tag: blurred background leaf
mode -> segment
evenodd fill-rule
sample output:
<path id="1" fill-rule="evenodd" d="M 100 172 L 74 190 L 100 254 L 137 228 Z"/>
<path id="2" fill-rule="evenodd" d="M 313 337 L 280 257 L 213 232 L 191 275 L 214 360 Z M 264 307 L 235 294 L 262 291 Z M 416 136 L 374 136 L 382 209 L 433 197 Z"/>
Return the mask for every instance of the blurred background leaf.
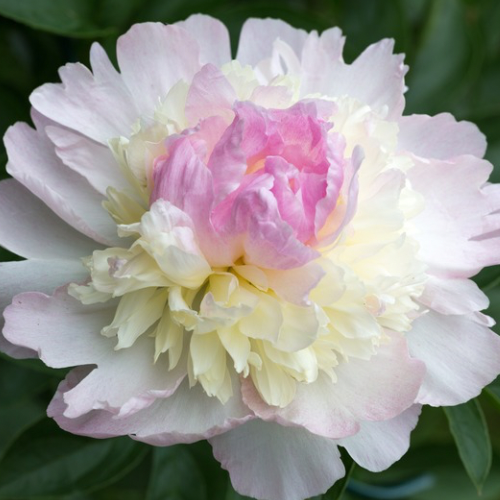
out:
<path id="1" fill-rule="evenodd" d="M 44 498 L 48 496 L 60 496 L 71 493 L 92 491 L 100 488 L 124 475 L 144 457 L 148 450 L 147 446 L 133 441 L 128 438 L 119 438 L 103 440 L 88 439 L 61 432 L 55 423 L 48 419 L 44 419 L 23 433 L 9 448 L 2 461 L 0 471 L 0 498 L 10 500 L 17 498 Z"/>

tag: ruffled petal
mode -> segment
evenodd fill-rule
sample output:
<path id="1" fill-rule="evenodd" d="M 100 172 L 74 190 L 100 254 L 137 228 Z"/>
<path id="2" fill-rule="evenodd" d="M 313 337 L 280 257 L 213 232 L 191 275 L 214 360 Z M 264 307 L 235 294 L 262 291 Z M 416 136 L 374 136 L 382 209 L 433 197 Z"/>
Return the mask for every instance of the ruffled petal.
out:
<path id="1" fill-rule="evenodd" d="M 92 188 L 84 178 L 64 166 L 60 160 L 55 154 L 53 146 L 43 132 L 34 130 L 24 123 L 18 123 L 8 129 L 4 139 L 9 159 L 7 167 L 8 172 L 40 199 L 61 218 L 80 232 L 101 243 L 111 246 L 122 246 L 122 242 L 116 233 L 116 225 L 101 205 L 104 198 Z"/>
<path id="2" fill-rule="evenodd" d="M 97 367 L 74 388 L 64 394 L 64 400 L 67 405 L 64 415 L 69 418 L 79 417 L 93 410 L 103 409 L 122 418 L 135 413 L 150 406 L 159 398 L 167 398 L 173 394 L 186 375 L 186 359 L 182 360 L 173 371 L 169 369 L 169 364 L 165 358 L 161 356 L 153 365 L 154 355 L 154 343 L 146 336 L 141 336 L 134 344 L 133 349 L 114 350 L 108 343 L 109 349 L 106 355 L 101 358 Z M 101 339 L 86 339 L 91 342 L 99 342 Z M 95 332 L 94 337 L 100 336 L 99 332 Z M 130 371 L 133 366 L 133 376 L 130 376 Z M 65 324 L 60 326 L 65 329 Z"/>
<path id="3" fill-rule="evenodd" d="M 475 124 L 465 121 L 457 121 L 450 113 L 442 113 L 435 116 L 419 115 L 403 116 L 399 121 L 398 148 L 402 151 L 409 152 L 421 157 L 445 160 L 464 155 L 472 155 L 482 159 L 486 151 L 486 139 Z"/>
<path id="4" fill-rule="evenodd" d="M 235 235 L 239 240 L 239 235 L 244 235 L 243 241 L 238 243 L 243 247 L 246 263 L 252 265 L 273 269 L 287 269 L 303 266 L 320 255 L 317 251 L 301 242 L 297 239 L 291 226 L 282 220 L 279 211 L 275 197 L 266 186 L 268 179 L 264 174 L 248 187 L 244 186 L 236 191 L 221 204 L 217 207 L 218 212 L 214 213 L 213 222 L 219 233 L 226 235 Z"/>
<path id="5" fill-rule="evenodd" d="M 417 424 L 421 409 L 421 405 L 414 405 L 393 419 L 377 422 L 363 422 L 358 433 L 345 439 L 339 440 L 338 444 L 346 448 L 350 455 L 358 465 L 372 472 L 379 472 L 385 470 L 402 457 L 408 450 L 410 443 L 410 434 Z"/>
<path id="6" fill-rule="evenodd" d="M 473 317 L 450 315 L 442 315 L 434 311 L 430 311 L 413 322 L 412 330 L 407 335 L 410 353 L 425 363 L 427 371 L 416 402 L 436 406 L 457 405 L 479 395 L 482 389 L 497 377 L 500 370 L 500 337 L 483 325 L 476 322 Z"/>
<path id="7" fill-rule="evenodd" d="M 301 95 L 303 96 L 313 93 L 319 93 L 333 97 L 341 97 L 346 95 L 368 105 L 389 119 L 397 119 L 401 116 L 405 103 L 403 95 L 406 89 L 404 82 L 404 77 L 408 69 L 403 63 L 404 56 L 393 54 L 394 41 L 387 39 L 369 46 L 352 64 L 346 64 L 339 60 L 322 67 L 318 66 L 311 68 L 309 62 L 302 62 L 305 66 L 303 73 L 304 82 L 301 87 Z"/>
<path id="8" fill-rule="evenodd" d="M 104 50 L 99 44 L 95 43 L 92 47 L 90 57 L 94 75 L 84 65 L 70 63 L 58 70 L 63 84 L 45 84 L 35 90 L 30 97 L 30 102 L 37 111 L 59 124 L 81 133 L 105 145 L 110 138 L 121 136 L 129 136 L 132 126 L 139 116 L 139 112 L 134 104 L 134 98 L 124 84 L 120 76 L 113 67 Z"/>
<path id="9" fill-rule="evenodd" d="M 258 499 L 289 500 L 300 500 L 324 493 L 336 481 L 345 475 L 345 471 L 335 442 L 309 433 L 301 429 L 283 427 L 277 424 L 254 420 L 220 436 L 210 439 L 215 458 L 221 462 L 222 467 L 229 471 L 233 486 L 239 493 Z"/>

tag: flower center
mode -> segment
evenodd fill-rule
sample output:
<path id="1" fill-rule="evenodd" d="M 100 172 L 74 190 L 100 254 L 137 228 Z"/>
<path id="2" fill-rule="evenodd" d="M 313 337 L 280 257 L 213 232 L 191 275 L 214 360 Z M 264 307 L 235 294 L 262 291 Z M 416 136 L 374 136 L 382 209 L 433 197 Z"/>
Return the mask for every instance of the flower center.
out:
<path id="1" fill-rule="evenodd" d="M 379 227 L 370 227 L 377 219 L 358 204 L 356 172 L 360 162 L 356 150 L 347 158 L 344 137 L 332 128 L 331 118 L 337 111 L 335 103 L 307 99 L 284 110 L 265 109 L 248 102 L 236 102 L 229 113 L 207 117 L 177 135 L 159 122 L 143 131 L 140 127 L 129 140 L 112 140 L 111 147 L 131 185 L 130 192 L 108 191 L 107 207 L 128 247 L 95 251 L 87 261 L 92 280 L 86 285 L 71 285 L 70 293 L 85 304 L 119 298 L 114 320 L 101 331 L 104 336 L 117 336 L 116 349 L 132 348 L 139 335 L 152 336 L 155 343 L 154 362 L 168 362 L 170 370 L 184 362 L 191 385 L 200 383 L 207 394 L 226 402 L 232 394 L 231 371 L 251 380 L 267 404 L 284 407 L 293 399 L 298 383 L 312 383 L 322 371 L 335 381 L 335 365 L 350 357 L 369 358 L 384 341 L 385 329 L 407 331 L 417 307 L 413 300 L 423 289 L 423 268 L 416 258 L 417 248 L 405 232 L 405 218 L 399 206 L 404 186 L 399 177 L 381 176 L 371 196 L 379 199 L 383 217 L 384 202 L 392 203 L 398 220 L 375 222 Z M 377 248 L 368 251 L 364 238 L 365 231 L 377 232 Z"/>

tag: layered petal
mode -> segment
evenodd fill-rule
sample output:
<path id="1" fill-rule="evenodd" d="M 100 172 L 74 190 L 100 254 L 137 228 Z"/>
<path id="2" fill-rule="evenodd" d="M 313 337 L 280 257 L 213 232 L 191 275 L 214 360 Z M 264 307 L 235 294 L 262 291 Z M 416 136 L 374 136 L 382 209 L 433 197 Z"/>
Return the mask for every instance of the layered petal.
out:
<path id="1" fill-rule="evenodd" d="M 106 146 L 93 141 L 78 133 L 63 128 L 52 126 L 46 126 L 45 132 L 50 140 L 55 146 L 55 152 L 58 158 L 67 166 L 85 178 L 94 189 L 104 196 L 109 187 L 120 190 L 130 189 L 130 185 L 120 169 L 110 149 Z"/>
<path id="2" fill-rule="evenodd" d="M 70 63 L 60 69 L 61 84 L 45 84 L 34 91 L 30 97 L 30 102 L 36 110 L 53 121 L 73 130 L 77 131 L 96 141 L 106 145 L 110 138 L 122 135 L 127 137 L 130 133 L 132 124 L 137 120 L 139 113 L 133 97 L 114 68 L 104 50 L 99 44 L 94 43 L 91 50 L 91 63 L 94 74 L 81 64 Z"/>
<path id="3" fill-rule="evenodd" d="M 314 383 L 298 385 L 296 396 L 290 404 L 284 408 L 270 407 L 263 402 L 251 384 L 244 383 L 243 388 L 244 400 L 253 411 L 262 419 L 276 422 L 286 426 L 299 426 L 317 435 L 336 439 L 352 435 L 359 432 L 359 421 L 382 421 L 394 418 L 412 405 L 418 393 L 425 371 L 423 364 L 415 359 L 410 358 L 405 340 L 401 337 L 394 336 L 389 343 L 380 346 L 376 355 L 367 360 L 353 359 L 339 364 L 335 369 L 336 379 L 335 383 L 324 374 L 320 374 Z"/>
<path id="4" fill-rule="evenodd" d="M 35 131 L 25 124 L 19 123 L 8 129 L 4 139 L 9 158 L 7 169 L 10 174 L 40 199 L 61 218 L 80 232 L 101 243 L 120 246 L 121 242 L 116 233 L 116 226 L 109 215 L 101 205 L 104 198 L 94 190 L 86 180 L 78 174 L 65 167 L 56 155 L 50 142 L 42 131 Z"/>
<path id="5" fill-rule="evenodd" d="M 106 410 L 95 410 L 78 418 L 67 418 L 64 414 L 67 407 L 63 395 L 78 385 L 89 371 L 84 369 L 74 369 L 60 385 L 48 409 L 48 414 L 64 429 L 76 434 L 102 438 L 129 435 L 134 439 L 158 446 L 166 446 L 178 443 L 188 443 L 211 437 L 228 431 L 253 418 L 251 412 L 244 406 L 239 396 L 239 385 L 237 377 L 232 380 L 234 394 L 223 406 L 217 398 L 211 398 L 206 395 L 200 385 L 190 388 L 186 379 L 171 396 L 165 399 L 158 399 L 150 406 L 136 413 L 119 418 Z"/>

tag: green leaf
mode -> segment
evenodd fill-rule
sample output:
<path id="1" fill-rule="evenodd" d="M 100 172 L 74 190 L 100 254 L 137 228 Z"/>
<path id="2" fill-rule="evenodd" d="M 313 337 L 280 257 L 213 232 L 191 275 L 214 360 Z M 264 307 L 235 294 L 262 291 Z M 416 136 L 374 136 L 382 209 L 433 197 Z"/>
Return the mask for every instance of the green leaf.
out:
<path id="1" fill-rule="evenodd" d="M 208 498 L 207 494 L 205 481 L 201 472 L 195 460 L 185 445 L 177 445 L 164 448 L 157 448 L 154 450 L 152 471 L 149 486 L 147 491 L 146 500 L 203 500 Z"/>
<path id="2" fill-rule="evenodd" d="M 479 492 L 482 490 L 483 485 L 487 478 L 492 464 L 492 450 L 486 421 L 482 409 L 477 400 L 473 400 L 461 405 L 450 407 L 445 407 L 444 410 L 450 423 L 450 430 L 453 435 L 461 459 L 468 474 Z"/>
<path id="3" fill-rule="evenodd" d="M 48 496 L 68 495 L 74 493 L 92 491 L 116 480 L 137 464 L 146 454 L 148 448 L 127 438 L 119 438 L 104 440 L 96 440 L 75 436 L 60 430 L 54 422 L 47 418 L 32 427 L 13 443 L 0 464 L 0 499 L 44 498 Z"/>
<path id="4" fill-rule="evenodd" d="M 494 400 L 497 406 L 500 408 L 500 376 L 498 376 L 494 381 L 485 388 L 486 393 L 490 396 L 490 398 Z"/>
<path id="5" fill-rule="evenodd" d="M 345 476 L 336 482 L 323 496 L 323 500 L 340 500 L 342 497 L 347 487 L 350 478 L 354 470 L 356 464 L 352 459 L 347 453 L 343 453 L 342 458 L 346 471 Z"/>

